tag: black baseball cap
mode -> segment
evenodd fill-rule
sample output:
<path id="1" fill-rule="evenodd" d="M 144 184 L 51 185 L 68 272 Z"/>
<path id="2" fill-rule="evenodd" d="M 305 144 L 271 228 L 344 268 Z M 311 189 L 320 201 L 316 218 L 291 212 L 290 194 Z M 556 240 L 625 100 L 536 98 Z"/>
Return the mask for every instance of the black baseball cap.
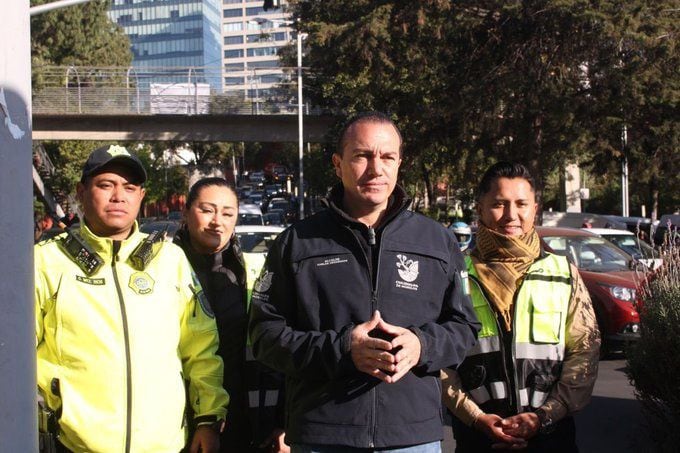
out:
<path id="1" fill-rule="evenodd" d="M 128 151 L 125 147 L 117 145 L 108 145 L 96 149 L 90 154 L 83 167 L 81 182 L 83 182 L 87 177 L 95 175 L 102 172 L 108 164 L 115 162 L 127 166 L 134 174 L 136 178 L 136 183 L 143 184 L 147 178 L 147 174 L 141 161 L 133 154 Z"/>

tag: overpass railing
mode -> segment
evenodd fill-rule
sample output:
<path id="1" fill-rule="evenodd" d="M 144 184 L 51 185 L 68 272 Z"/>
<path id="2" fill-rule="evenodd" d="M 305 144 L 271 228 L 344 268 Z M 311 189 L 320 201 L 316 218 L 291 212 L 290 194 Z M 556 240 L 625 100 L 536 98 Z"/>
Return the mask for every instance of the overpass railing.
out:
<path id="1" fill-rule="evenodd" d="M 71 66 L 67 67 L 44 66 L 33 68 L 33 114 L 94 114 L 129 115 L 184 114 L 189 115 L 218 114 L 298 114 L 297 87 L 297 68 L 255 68 L 250 70 L 223 72 L 221 67 L 158 68 L 82 67 Z M 304 104 L 305 114 L 317 114 L 326 113 L 321 109 Z M 303 80 L 312 75 L 307 68 L 303 68 Z"/>

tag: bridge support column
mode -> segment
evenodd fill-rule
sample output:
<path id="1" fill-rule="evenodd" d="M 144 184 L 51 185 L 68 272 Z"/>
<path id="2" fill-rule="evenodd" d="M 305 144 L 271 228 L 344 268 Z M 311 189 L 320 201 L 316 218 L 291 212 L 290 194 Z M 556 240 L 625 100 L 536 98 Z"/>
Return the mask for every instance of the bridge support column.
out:
<path id="1" fill-rule="evenodd" d="M 3 0 L 3 24 L 0 28 L 0 237 L 3 245 L 0 253 L 0 353 L 0 450 L 10 452 L 37 452 L 36 362 L 33 305 L 33 230 L 31 132 L 31 80 L 29 2 L 25 0 Z"/>

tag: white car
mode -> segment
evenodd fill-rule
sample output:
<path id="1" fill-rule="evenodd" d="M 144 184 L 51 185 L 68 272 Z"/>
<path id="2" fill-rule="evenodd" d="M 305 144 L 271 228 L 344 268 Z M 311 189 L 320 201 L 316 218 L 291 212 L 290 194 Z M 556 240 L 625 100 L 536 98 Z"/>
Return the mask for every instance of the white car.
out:
<path id="1" fill-rule="evenodd" d="M 258 253 L 266 255 L 271 244 L 276 238 L 285 228 L 278 226 L 252 225 L 237 225 L 235 228 L 235 233 L 239 240 L 241 247 L 243 253 Z"/>
<path id="2" fill-rule="evenodd" d="M 270 246 L 276 238 L 285 228 L 277 226 L 251 225 L 237 225 L 235 228 L 235 234 L 239 240 L 244 257 L 248 265 L 246 271 L 250 274 L 247 281 L 252 282 L 258 277 L 263 266 Z M 248 292 L 248 298 L 250 298 L 251 292 L 250 286 Z"/>
<path id="3" fill-rule="evenodd" d="M 658 268 L 664 263 L 658 252 L 653 249 L 650 245 L 643 241 L 638 239 L 634 233 L 628 230 L 604 228 L 583 228 L 584 230 L 598 235 L 608 240 L 618 247 L 634 257 L 638 261 L 642 263 L 652 271 Z"/>
<path id="4" fill-rule="evenodd" d="M 246 203 L 240 203 L 238 211 L 239 217 L 238 224 L 243 226 L 248 225 L 254 225 L 259 226 L 264 225 L 263 215 L 261 209 L 258 205 L 254 204 Z"/>

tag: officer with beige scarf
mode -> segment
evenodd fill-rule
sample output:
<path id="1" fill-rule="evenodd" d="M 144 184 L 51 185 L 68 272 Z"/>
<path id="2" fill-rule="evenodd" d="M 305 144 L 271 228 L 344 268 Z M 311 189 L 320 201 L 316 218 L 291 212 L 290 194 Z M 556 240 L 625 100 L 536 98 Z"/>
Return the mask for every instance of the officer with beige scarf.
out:
<path id="1" fill-rule="evenodd" d="M 576 452 L 575 427 L 571 414 L 585 406 L 589 401 L 597 374 L 600 338 L 590 297 L 575 267 L 562 257 L 544 251 L 534 227 L 537 204 L 535 183 L 527 168 L 518 163 L 500 162 L 488 168 L 478 187 L 477 196 L 480 225 L 477 234 L 476 247 L 466 259 L 469 275 L 470 291 L 475 311 L 482 325 L 478 344 L 469 351 L 465 360 L 456 371 L 448 369 L 442 371 L 444 401 L 455 416 L 453 427 L 458 453 L 509 450 L 564 452 Z"/>

